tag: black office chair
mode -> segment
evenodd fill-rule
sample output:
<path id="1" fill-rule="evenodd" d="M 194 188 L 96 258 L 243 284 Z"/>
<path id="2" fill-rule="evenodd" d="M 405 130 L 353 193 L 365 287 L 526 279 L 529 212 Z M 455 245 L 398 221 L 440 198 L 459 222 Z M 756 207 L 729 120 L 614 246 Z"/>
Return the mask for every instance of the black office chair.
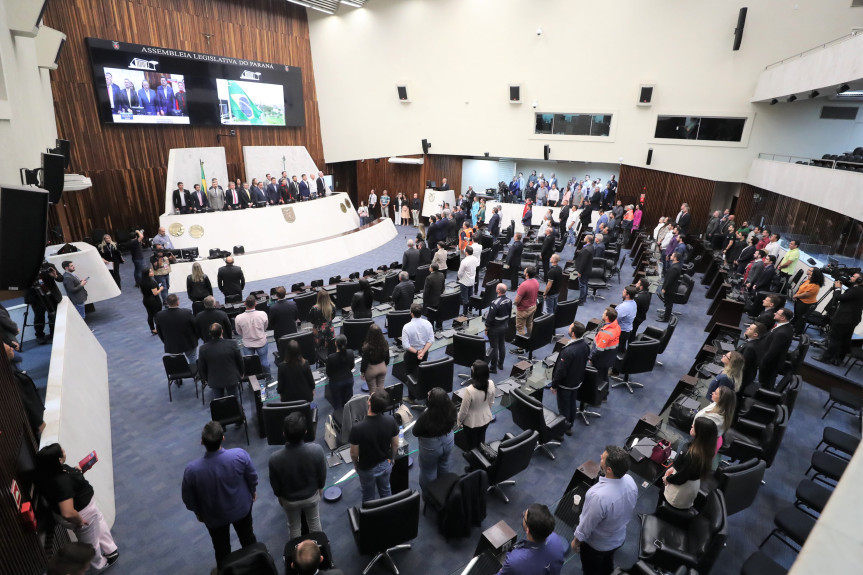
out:
<path id="1" fill-rule="evenodd" d="M 774 523 L 775 527 L 759 546 L 760 550 L 770 538 L 775 537 L 785 545 L 796 552 L 802 547 L 815 525 L 816 519 L 811 515 L 802 510 L 797 507 L 792 505 L 781 510 L 774 516 Z"/>
<path id="2" fill-rule="evenodd" d="M 529 354 L 526 356 L 519 356 L 519 359 L 526 359 L 533 362 L 533 351 L 542 348 L 550 343 L 555 334 L 555 316 L 551 314 L 544 314 L 534 319 L 531 333 L 527 336 L 520 334 L 516 334 L 514 342 L 518 348 L 526 350 Z"/>
<path id="3" fill-rule="evenodd" d="M 674 304 L 682 305 L 688 303 L 691 294 L 694 286 L 694 281 L 692 276 L 685 273 L 681 275 L 679 283 L 677 287 L 677 291 L 672 295 Z M 682 312 L 673 310 L 672 315 L 680 316 Z"/>
<path id="4" fill-rule="evenodd" d="M 282 361 L 286 356 L 286 351 L 288 343 L 292 340 L 296 340 L 299 344 L 302 355 L 312 366 L 316 365 L 317 357 L 317 350 L 313 332 L 309 330 L 283 336 L 277 342 L 279 357 Z"/>
<path id="5" fill-rule="evenodd" d="M 336 275 L 330 277 L 327 285 L 335 285 L 341 282 L 343 280 L 342 279 L 341 275 Z"/>
<path id="6" fill-rule="evenodd" d="M 559 302 L 554 314 L 554 326 L 555 330 L 564 327 L 568 328 L 575 320 L 575 319 L 579 305 L 578 299 Z"/>
<path id="7" fill-rule="evenodd" d="M 758 459 L 752 459 L 733 465 L 719 467 L 715 473 L 717 488 L 722 491 L 726 501 L 726 509 L 729 516 L 748 508 L 754 501 L 762 482 L 766 469 L 766 462 Z"/>
<path id="8" fill-rule="evenodd" d="M 469 367 L 477 360 L 485 360 L 486 354 L 485 338 L 479 335 L 470 335 L 458 332 L 454 334 L 452 346 L 454 364 L 462 366 Z M 470 377 L 469 373 L 467 374 L 459 374 L 459 378 L 466 379 Z"/>
<path id="9" fill-rule="evenodd" d="M 347 349 L 360 350 L 366 338 L 369 329 L 374 322 L 372 319 L 348 319 L 343 322 L 341 329 L 341 334 L 346 336 L 347 340 Z"/>
<path id="10" fill-rule="evenodd" d="M 608 393 L 608 382 L 599 378 L 597 369 L 593 365 L 588 365 L 585 369 L 584 379 L 577 392 L 577 398 L 578 406 L 576 411 L 576 415 L 581 415 L 584 421 L 585 425 L 591 425 L 588 416 L 602 417 L 600 412 L 586 410 L 586 406 L 600 407 Z"/>
<path id="11" fill-rule="evenodd" d="M 443 473 L 423 488 L 423 516 L 428 506 L 436 510 L 438 521 L 438 532 L 448 540 L 452 537 L 466 537 L 470 535 L 472 526 L 480 526 L 486 515 L 486 502 L 488 490 L 488 477 L 486 471 L 476 470 L 460 476 L 455 473 Z M 464 504 L 470 502 L 469 506 Z"/>
<path id="12" fill-rule="evenodd" d="M 259 355 L 243 355 L 243 361 L 244 371 L 241 380 L 244 383 L 248 383 L 251 375 L 259 378 L 265 375 L 263 369 Z"/>
<path id="13" fill-rule="evenodd" d="M 440 387 L 448 393 L 452 392 L 453 387 L 454 361 L 452 357 L 445 357 L 437 360 L 421 362 L 418 366 L 416 374 L 408 374 L 406 381 L 410 397 L 417 401 L 425 401 L 430 390 L 435 387 Z M 411 407 L 418 409 L 425 409 L 424 405 L 418 404 Z"/>
<path id="14" fill-rule="evenodd" d="M 357 280 L 358 280 L 361 276 L 360 272 L 353 272 L 349 274 L 348 279 L 352 281 Z"/>
<path id="15" fill-rule="evenodd" d="M 787 354 L 787 358 L 784 365 L 780 371 L 781 374 L 797 374 L 807 355 L 810 349 L 811 344 L 811 340 L 809 336 L 803 333 L 800 337 L 800 341 L 795 349 Z"/>
<path id="16" fill-rule="evenodd" d="M 415 289 L 415 293 L 420 294 L 423 292 L 425 282 L 430 273 L 430 268 L 428 264 L 417 267 L 416 275 L 414 281 Z"/>
<path id="17" fill-rule="evenodd" d="M 407 549 L 411 547 L 407 542 L 417 538 L 420 510 L 420 492 L 413 490 L 406 490 L 385 498 L 364 502 L 361 507 L 352 507 L 348 509 L 350 525 L 359 553 L 365 555 L 375 554 L 373 558 L 363 571 L 365 575 L 378 560 L 385 558 L 389 563 L 395 573 L 400 573 L 390 554 L 394 551 Z"/>
<path id="18" fill-rule="evenodd" d="M 676 316 L 672 316 L 664 329 L 653 326 L 647 326 L 642 333 L 638 335 L 635 341 L 643 341 L 646 339 L 651 339 L 659 341 L 659 347 L 657 351 L 657 355 L 663 354 L 678 324 L 678 320 Z M 663 366 L 662 362 L 657 360 L 656 364 Z"/>
<path id="19" fill-rule="evenodd" d="M 850 414 L 855 416 L 857 420 L 861 420 L 861 413 L 863 413 L 863 398 L 858 393 L 838 387 L 831 387 L 828 400 L 824 405 L 825 411 L 821 418 L 824 419 L 830 412 L 834 408 L 845 413 Z"/>
<path id="20" fill-rule="evenodd" d="M 709 573 L 718 555 L 724 547 L 728 532 L 727 515 L 724 496 L 720 490 L 714 490 L 707 497 L 702 510 L 683 526 L 676 522 L 668 521 L 658 515 L 643 515 L 642 521 L 641 541 L 639 559 L 663 569 L 674 570 L 682 566 L 693 568 L 700 573 Z"/>
<path id="21" fill-rule="evenodd" d="M 204 306 L 203 301 L 193 301 L 192 303 L 192 307 L 193 315 L 196 315 L 200 313 L 200 312 L 204 310 Z"/>
<path id="22" fill-rule="evenodd" d="M 284 435 L 284 421 L 292 412 L 301 412 L 306 417 L 307 431 L 304 438 L 304 442 L 313 442 L 316 438 L 316 429 L 318 418 L 318 411 L 317 407 L 312 408 L 310 402 L 300 401 L 278 402 L 272 401 L 264 403 L 262 410 L 264 427 L 269 445 L 284 445 L 286 441 Z"/>
<path id="23" fill-rule="evenodd" d="M 386 274 L 382 284 L 377 286 L 372 286 L 372 290 L 374 298 L 377 302 L 385 303 L 389 302 L 393 291 L 398 282 L 398 272 L 391 272 Z"/>
<path id="24" fill-rule="evenodd" d="M 842 458 L 850 460 L 856 451 L 862 438 L 858 435 L 850 434 L 833 427 L 825 427 L 822 433 L 822 439 L 816 447 L 819 451 L 823 445 L 824 447 L 823 451 L 827 452 Z"/>
<path id="25" fill-rule="evenodd" d="M 454 319 L 459 316 L 461 309 L 461 294 L 457 292 L 447 294 L 447 292 L 441 296 L 438 306 L 426 308 L 428 320 L 434 325 L 441 324 L 446 321 Z"/>
<path id="26" fill-rule="evenodd" d="M 224 397 L 213 399 L 210 404 L 211 418 L 212 421 L 217 421 L 225 428 L 231 424 L 241 424 L 244 428 L 247 441 L 247 445 L 250 445 L 248 433 L 248 426 L 246 416 L 242 406 L 236 396 L 229 395 Z"/>
<path id="27" fill-rule="evenodd" d="M 223 560 L 222 565 L 218 570 L 218 575 L 248 575 L 253 573 L 256 575 L 278 575 L 278 571 L 276 567 L 275 562 L 269 553 L 264 543 L 260 542 L 255 543 L 231 553 Z"/>
<path id="28" fill-rule="evenodd" d="M 318 279 L 310 282 L 310 287 L 314 289 L 318 288 L 323 287 L 324 283 L 323 279 Z"/>
<path id="29" fill-rule="evenodd" d="M 788 570 L 783 567 L 761 551 L 756 551 L 746 559 L 741 568 L 740 575 L 787 575 Z"/>
<path id="30" fill-rule="evenodd" d="M 477 294 L 471 295 L 469 299 L 469 307 L 481 313 L 485 309 L 489 307 L 491 303 L 495 298 L 496 294 L 497 279 L 494 279 L 484 284 L 484 289 L 481 295 Z"/>
<path id="31" fill-rule="evenodd" d="M 767 424 L 755 422 L 743 417 L 738 418 L 733 427 L 725 432 L 723 445 L 719 452 L 735 461 L 743 461 L 753 458 L 765 460 L 768 468 L 771 467 L 785 434 L 788 422 L 788 412 L 786 406 L 780 405 L 775 407 L 775 416 L 773 421 Z"/>
<path id="32" fill-rule="evenodd" d="M 342 309 L 350 307 L 352 298 L 355 293 L 360 290 L 359 282 L 354 281 L 349 282 L 344 282 L 336 284 L 335 304 L 337 308 Z"/>
<path id="33" fill-rule="evenodd" d="M 291 292 L 295 293 L 304 291 L 306 289 L 304 284 L 303 282 L 300 282 L 292 284 L 291 288 Z"/>
<path id="34" fill-rule="evenodd" d="M 375 270 L 372 268 L 368 268 L 362 272 L 362 276 L 364 277 L 368 277 L 376 275 L 375 274 Z"/>
<path id="35" fill-rule="evenodd" d="M 225 295 L 224 302 L 226 304 L 237 304 L 242 302 L 243 300 L 242 294 L 229 294 Z"/>
<path id="36" fill-rule="evenodd" d="M 404 326 L 411 321 L 412 317 L 409 310 L 395 310 L 387 312 L 386 316 L 386 324 L 387 336 L 395 341 L 401 347 L 401 337 Z"/>
<path id="37" fill-rule="evenodd" d="M 313 291 L 307 293 L 301 294 L 294 297 L 293 299 L 298 309 L 298 319 L 301 321 L 310 321 L 309 313 L 313 306 L 315 305 L 317 297 L 317 293 Z"/>
<path id="38" fill-rule="evenodd" d="M 512 413 L 513 422 L 520 428 L 524 430 L 533 430 L 539 433 L 537 449 L 542 449 L 553 461 L 556 456 L 550 451 L 549 446 L 559 446 L 563 438 L 566 422 L 565 417 L 544 407 L 541 402 L 526 394 L 521 389 L 515 388 L 512 393 L 513 402 L 509 408 Z"/>
<path id="39" fill-rule="evenodd" d="M 622 357 L 618 356 L 615 368 L 617 372 L 623 374 L 623 377 L 612 376 L 618 382 L 611 384 L 612 388 L 625 385 L 630 393 L 633 393 L 633 387 L 644 387 L 643 384 L 630 380 L 630 375 L 634 374 L 651 372 L 654 367 L 660 343 L 655 340 L 646 339 L 641 341 L 636 340 L 629 343 Z"/>
<path id="40" fill-rule="evenodd" d="M 497 492 L 508 504 L 509 499 L 501 488 L 506 485 L 514 485 L 515 481 L 510 479 L 529 466 L 533 454 L 538 443 L 539 432 L 531 430 L 526 430 L 517 436 L 507 433 L 501 441 L 493 442 L 488 446 L 497 454 L 492 461 L 487 460 L 481 453 L 479 449 L 475 449 L 469 452 L 472 467 L 485 470 L 489 477 L 489 491 Z"/>
<path id="41" fill-rule="evenodd" d="M 595 302 L 597 298 L 604 300 L 605 298 L 596 294 L 599 289 L 607 289 L 606 270 L 607 264 L 605 258 L 594 258 L 593 262 L 593 266 L 587 278 L 588 288 L 591 293 L 589 294 Z"/>
<path id="42" fill-rule="evenodd" d="M 163 364 L 168 382 L 169 402 L 172 402 L 172 384 L 177 382 L 178 388 L 182 383 L 182 379 L 192 379 L 194 383 L 196 396 L 198 398 L 198 383 L 199 379 L 197 365 L 188 363 L 186 356 L 183 354 L 168 354 L 163 356 Z"/>
<path id="43" fill-rule="evenodd" d="M 447 254 L 446 263 L 447 261 L 447 270 L 457 272 L 460 266 L 460 256 L 457 250 Z"/>

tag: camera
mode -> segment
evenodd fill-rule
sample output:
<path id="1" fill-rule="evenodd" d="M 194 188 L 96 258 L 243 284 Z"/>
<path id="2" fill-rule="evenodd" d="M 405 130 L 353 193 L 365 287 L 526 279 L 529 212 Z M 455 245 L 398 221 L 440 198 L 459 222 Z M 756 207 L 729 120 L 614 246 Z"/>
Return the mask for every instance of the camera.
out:
<path id="1" fill-rule="evenodd" d="M 236 131 L 233 129 L 231 129 L 230 132 L 230 136 L 232 136 L 232 137 L 236 135 Z"/>

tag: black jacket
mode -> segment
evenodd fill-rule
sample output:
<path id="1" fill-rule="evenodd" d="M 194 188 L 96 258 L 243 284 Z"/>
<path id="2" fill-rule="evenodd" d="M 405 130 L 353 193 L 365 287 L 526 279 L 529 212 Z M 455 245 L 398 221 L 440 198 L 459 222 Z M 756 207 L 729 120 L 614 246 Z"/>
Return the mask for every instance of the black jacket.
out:
<path id="1" fill-rule="evenodd" d="M 509 265 L 511 269 L 519 270 L 521 265 L 522 255 L 524 248 L 522 241 L 515 241 L 510 247 L 507 253 L 505 264 Z"/>
<path id="2" fill-rule="evenodd" d="M 501 219 L 499 213 L 494 213 L 491 217 L 488 222 L 488 231 L 492 238 L 497 238 L 498 234 L 499 236 Z"/>
<path id="3" fill-rule="evenodd" d="M 239 347 L 235 341 L 220 338 L 206 343 L 200 347 L 198 360 L 199 372 L 203 380 L 207 382 L 210 387 L 219 389 L 238 386 L 243 373 L 243 361 Z"/>
<path id="4" fill-rule="evenodd" d="M 187 295 L 191 301 L 200 301 L 208 296 L 213 295 L 213 291 L 209 277 L 205 275 L 203 282 L 193 282 L 191 273 L 187 277 L 186 288 L 187 286 Z"/>
<path id="5" fill-rule="evenodd" d="M 393 290 L 391 297 L 394 309 L 398 311 L 403 310 L 409 310 L 414 298 L 415 290 L 415 285 L 413 281 L 408 279 L 397 284 Z"/>
<path id="6" fill-rule="evenodd" d="M 857 325 L 861 320 L 861 314 L 863 314 L 863 286 L 858 285 L 848 289 L 843 293 L 839 294 L 834 292 L 834 296 L 839 304 L 833 316 L 832 323 L 835 325 Z"/>
<path id="7" fill-rule="evenodd" d="M 155 317 L 157 332 L 164 345 L 164 353 L 179 354 L 196 348 L 198 344 L 198 334 L 194 316 L 191 310 L 178 308 L 167 308 L 157 313 Z"/>
<path id="8" fill-rule="evenodd" d="M 218 323 L 222 326 L 223 332 L 223 337 L 230 339 L 232 338 L 232 327 L 229 319 L 225 311 L 220 309 L 204 309 L 197 314 L 194 319 L 198 335 L 204 344 L 210 340 L 209 329 L 214 323 Z"/>
<path id="9" fill-rule="evenodd" d="M 419 266 L 428 265 L 432 262 L 432 254 L 430 249 L 424 245 L 420 250 L 414 250 L 419 252 Z"/>
<path id="10" fill-rule="evenodd" d="M 663 284 L 662 288 L 664 291 L 664 297 L 668 298 L 673 297 L 676 292 L 679 281 L 682 274 L 682 266 L 679 262 L 670 266 Z"/>
<path id="11" fill-rule="evenodd" d="M 585 368 L 589 359 L 590 347 L 584 340 L 579 339 L 567 345 L 560 351 L 554 367 L 552 382 L 552 388 L 556 389 L 560 387 L 568 389 L 576 389 L 583 383 Z"/>
<path id="12" fill-rule="evenodd" d="M 425 282 L 423 293 L 423 305 L 426 307 L 437 307 L 439 304 L 441 296 L 445 288 L 445 277 L 443 273 L 439 271 L 430 273 Z"/>
<path id="13" fill-rule="evenodd" d="M 555 238 L 553 233 L 546 236 L 543 240 L 541 250 L 541 257 L 544 261 L 548 259 L 553 255 L 554 251 L 555 243 Z"/>
<path id="14" fill-rule="evenodd" d="M 763 345 L 766 339 L 762 337 L 758 339 L 745 341 L 738 349 L 744 359 L 744 364 L 742 374 L 741 389 L 745 389 L 754 382 L 763 353 Z"/>
<path id="15" fill-rule="evenodd" d="M 649 291 L 646 290 L 642 291 L 638 291 L 634 298 L 637 308 L 635 319 L 643 321 L 646 319 L 652 297 L 652 295 Z"/>
<path id="16" fill-rule="evenodd" d="M 764 339 L 764 343 L 763 354 L 761 358 L 759 379 L 761 383 L 770 386 L 774 384 L 776 376 L 781 368 L 784 366 L 788 351 L 792 344 L 794 329 L 792 324 L 789 323 L 773 328 Z"/>
<path id="17" fill-rule="evenodd" d="M 592 270 L 594 255 L 594 248 L 593 243 L 589 245 L 585 245 L 577 254 L 575 260 L 575 270 L 586 280 L 589 276 Z"/>
<path id="18" fill-rule="evenodd" d="M 409 248 L 403 253 L 402 270 L 407 272 L 410 277 L 415 277 L 417 268 L 420 264 L 420 251 L 412 247 Z"/>
<path id="19" fill-rule="evenodd" d="M 687 212 L 679 216 L 677 223 L 681 231 L 681 235 L 685 235 L 690 224 L 691 218 L 691 214 Z"/>
<path id="20" fill-rule="evenodd" d="M 218 279 L 218 286 L 221 292 L 225 295 L 229 295 L 242 294 L 245 284 L 245 279 L 241 268 L 236 265 L 226 265 L 219 268 L 217 277 Z"/>
<path id="21" fill-rule="evenodd" d="M 43 417 L 45 409 L 34 382 L 27 374 L 20 372 L 14 371 L 13 374 L 18 384 L 20 398 L 30 426 L 34 436 L 38 442 L 39 434 L 39 428 L 43 422 Z"/>
<path id="22" fill-rule="evenodd" d="M 269 307 L 268 316 L 268 325 L 274 332 L 274 339 L 277 341 L 285 335 L 297 333 L 298 309 L 296 303 L 291 300 L 285 299 L 277 301 Z"/>

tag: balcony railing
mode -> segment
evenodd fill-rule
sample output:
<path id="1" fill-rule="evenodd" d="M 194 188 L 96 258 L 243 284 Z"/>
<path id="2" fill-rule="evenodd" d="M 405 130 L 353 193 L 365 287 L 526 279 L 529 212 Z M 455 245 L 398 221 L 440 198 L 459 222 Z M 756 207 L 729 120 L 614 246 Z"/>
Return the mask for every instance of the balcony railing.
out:
<path id="1" fill-rule="evenodd" d="M 758 159 L 803 165 L 807 165 L 826 168 L 863 173 L 863 162 L 859 161 L 850 161 L 846 159 L 840 159 L 844 156 L 826 154 L 819 159 L 778 154 L 759 153 Z"/>

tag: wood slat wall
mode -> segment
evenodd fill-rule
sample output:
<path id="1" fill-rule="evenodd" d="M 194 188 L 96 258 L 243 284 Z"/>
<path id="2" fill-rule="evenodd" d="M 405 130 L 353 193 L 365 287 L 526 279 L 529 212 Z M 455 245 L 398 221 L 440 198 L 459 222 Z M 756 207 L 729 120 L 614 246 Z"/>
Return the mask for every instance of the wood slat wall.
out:
<path id="1" fill-rule="evenodd" d="M 99 123 L 89 56 L 83 39 L 93 37 L 296 66 L 302 69 L 306 126 L 299 128 L 236 127 L 236 138 L 223 138 L 230 178 L 244 177 L 242 147 L 248 145 L 305 145 L 317 165 L 324 166 L 306 9 L 281 0 L 85 0 L 50 1 L 44 16 L 46 24 L 64 32 L 68 37 L 57 68 L 51 75 L 59 137 L 71 140 L 71 171 L 91 177 L 94 186 L 86 191 L 64 192 L 61 204 L 51 209 L 50 225 L 62 227 L 67 241 L 85 239 L 94 228 L 116 231 L 139 225 L 154 233 L 163 208 L 168 152 L 171 148 L 218 146 L 216 135 L 223 131 L 220 127 L 158 126 L 114 126 Z M 208 42 L 203 33 L 215 34 Z"/>
<path id="2" fill-rule="evenodd" d="M 642 228 L 654 228 L 660 216 L 675 218 L 684 202 L 689 204 L 692 217 L 688 233 L 695 234 L 703 232 L 706 226 L 715 185 L 714 181 L 627 165 L 622 165 L 620 170 L 618 196 L 626 204 L 635 204 L 643 192 L 647 196 L 643 207 Z"/>

